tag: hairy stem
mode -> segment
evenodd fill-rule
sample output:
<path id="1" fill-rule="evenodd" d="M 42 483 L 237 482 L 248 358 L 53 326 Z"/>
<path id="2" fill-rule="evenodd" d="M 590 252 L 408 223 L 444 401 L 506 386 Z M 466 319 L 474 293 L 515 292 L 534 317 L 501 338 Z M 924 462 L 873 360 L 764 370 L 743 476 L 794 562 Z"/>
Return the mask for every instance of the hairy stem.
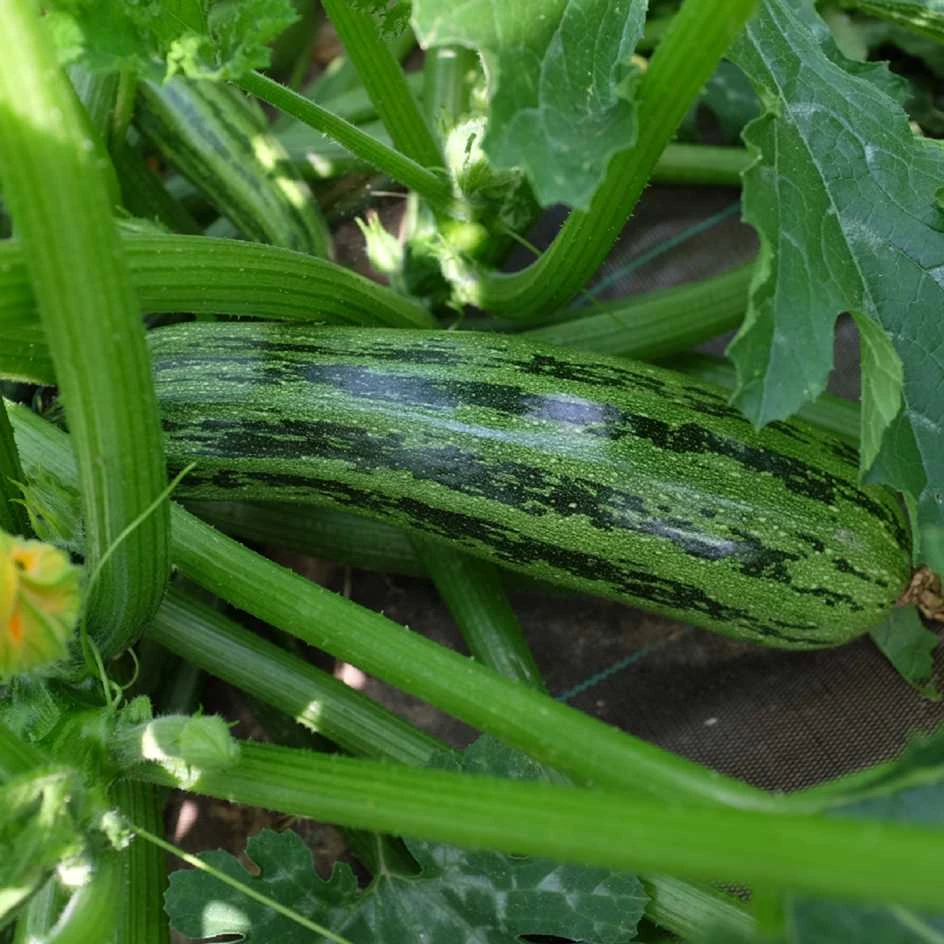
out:
<path id="1" fill-rule="evenodd" d="M 709 76 L 756 6 L 756 0 L 729 0 L 721 13 L 715 0 L 686 0 L 654 54 L 640 84 L 638 112 L 640 137 L 635 146 L 612 159 L 603 182 L 592 201 L 588 211 L 572 213 L 549 248 L 530 267 L 510 275 L 491 273 L 482 277 L 478 302 L 481 307 L 516 319 L 560 308 L 579 291 L 607 256 L 649 179 L 660 156 Z"/>
<path id="2" fill-rule="evenodd" d="M 55 50 L 31 0 L 11 0 L 0 5 L 0 34 L 6 38 L 0 64 L 0 170 L 52 358 L 78 460 L 85 526 L 87 563 L 93 570 L 124 531 L 141 517 L 161 493 L 166 482 L 161 430 L 140 313 L 113 220 L 103 156 L 90 135 L 87 119 L 68 80 L 57 65 Z M 168 512 L 166 502 L 142 521 L 107 559 L 89 604 L 90 626 L 106 658 L 127 647 L 160 600 L 169 568 Z"/>

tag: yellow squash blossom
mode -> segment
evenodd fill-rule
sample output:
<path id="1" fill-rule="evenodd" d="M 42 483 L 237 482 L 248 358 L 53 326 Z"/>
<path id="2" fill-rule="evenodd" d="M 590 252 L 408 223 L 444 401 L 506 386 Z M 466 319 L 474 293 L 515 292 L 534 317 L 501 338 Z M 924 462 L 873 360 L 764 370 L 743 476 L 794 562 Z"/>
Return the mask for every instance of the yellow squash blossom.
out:
<path id="1" fill-rule="evenodd" d="M 79 582 L 80 570 L 70 562 L 68 555 L 52 546 L 38 541 L 15 538 L 0 529 L 0 679 L 45 666 L 64 658 L 79 614 L 80 600 Z"/>

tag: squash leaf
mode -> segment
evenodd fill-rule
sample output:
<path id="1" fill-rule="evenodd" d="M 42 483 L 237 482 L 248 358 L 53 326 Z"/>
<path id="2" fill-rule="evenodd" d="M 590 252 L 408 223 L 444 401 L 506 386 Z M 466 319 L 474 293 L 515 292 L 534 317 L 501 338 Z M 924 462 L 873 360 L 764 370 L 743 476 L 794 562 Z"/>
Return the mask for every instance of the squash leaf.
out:
<path id="1" fill-rule="evenodd" d="M 915 607 L 894 609 L 887 619 L 869 634 L 883 654 L 904 679 L 924 697 L 938 702 L 942 696 L 933 678 L 934 666 L 933 655 L 940 644 L 940 638 L 923 625 Z"/>
<path id="2" fill-rule="evenodd" d="M 630 60 L 642 33 L 646 8 L 645 0 L 517 0 L 507 3 L 473 0 L 458 4 L 448 0 L 413 0 L 413 27 L 423 47 L 456 44 L 480 50 L 488 77 L 490 103 L 488 127 L 482 146 L 495 167 L 524 169 L 542 206 L 560 203 L 585 210 L 613 155 L 632 146 L 636 136 L 636 111 L 633 99 L 635 69 Z"/>
<path id="3" fill-rule="evenodd" d="M 944 347 L 944 214 L 934 199 L 944 177 L 944 149 L 939 142 L 914 136 L 900 102 L 901 87 L 884 66 L 851 61 L 839 51 L 812 5 L 802 0 L 763 0 L 758 14 L 732 52 L 732 59 L 745 71 L 759 93 L 766 112 L 745 130 L 745 140 L 757 159 L 745 175 L 744 215 L 762 237 L 762 252 L 748 315 L 730 350 L 740 375 L 737 402 L 757 425 L 786 417 L 823 391 L 832 363 L 834 321 L 843 310 L 855 314 L 864 341 L 862 434 L 864 459 L 878 470 L 872 476 L 918 497 L 920 521 L 931 537 L 944 526 L 944 405 L 939 395 L 944 373 L 939 353 Z M 936 570 L 944 563 L 944 542 L 925 543 L 924 558 Z"/>
<path id="4" fill-rule="evenodd" d="M 81 62 L 92 71 L 132 70 L 149 79 L 162 80 L 178 73 L 194 78 L 209 80 L 237 79 L 269 63 L 268 43 L 298 18 L 291 0 L 52 0 L 47 18 L 63 63 Z"/>
<path id="5" fill-rule="evenodd" d="M 296 833 L 263 831 L 248 840 L 246 853 L 260 871 L 252 877 L 234 857 L 222 851 L 203 853 L 203 860 L 356 944 L 415 944 L 418 940 L 430 944 L 513 944 L 524 934 L 550 935 L 599 944 L 622 944 L 633 939 L 647 899 L 637 877 L 603 869 L 559 864 L 548 860 L 466 850 L 447 845 L 409 840 L 405 843 L 421 871 L 402 874 L 383 863 L 367 889 L 361 893 L 348 865 L 338 864 L 326 882 L 315 874 L 310 853 Z M 308 944 L 312 933 L 203 873 L 183 869 L 172 874 L 165 906 L 173 926 L 184 935 L 199 940 L 227 933 L 246 942 Z M 541 766 L 490 738 L 481 738 L 454 764 L 442 759 L 437 765 L 533 780 L 545 776 Z"/>

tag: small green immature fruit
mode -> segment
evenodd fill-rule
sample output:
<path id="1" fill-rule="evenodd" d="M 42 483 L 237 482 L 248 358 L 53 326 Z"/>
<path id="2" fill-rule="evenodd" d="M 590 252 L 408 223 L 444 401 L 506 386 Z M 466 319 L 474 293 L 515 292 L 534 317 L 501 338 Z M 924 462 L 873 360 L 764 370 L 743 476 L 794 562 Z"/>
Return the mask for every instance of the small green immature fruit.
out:
<path id="1" fill-rule="evenodd" d="M 53 546 L 37 541 L 19 539 L 0 530 L 0 679 L 47 666 L 66 657 L 69 641 L 75 629 L 80 607 L 80 569 L 72 564 L 67 554 Z"/>

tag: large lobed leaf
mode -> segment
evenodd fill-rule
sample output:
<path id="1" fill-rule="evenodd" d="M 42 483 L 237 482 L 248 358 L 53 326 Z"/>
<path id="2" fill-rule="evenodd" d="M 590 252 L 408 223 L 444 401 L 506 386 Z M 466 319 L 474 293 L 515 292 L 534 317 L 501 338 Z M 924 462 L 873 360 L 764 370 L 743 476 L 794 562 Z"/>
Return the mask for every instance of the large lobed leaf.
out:
<path id="1" fill-rule="evenodd" d="M 129 68 L 157 81 L 179 72 L 192 78 L 220 80 L 235 79 L 270 63 L 267 44 L 298 17 L 291 0 L 54 0 L 46 5 L 49 19 L 63 62 L 81 61 L 95 72 Z"/>
<path id="2" fill-rule="evenodd" d="M 542 206 L 561 202 L 585 210 L 613 155 L 632 146 L 636 135 L 636 113 L 632 98 L 634 69 L 630 59 L 643 30 L 646 0 L 517 0 L 498 4 L 489 0 L 413 0 L 413 24 L 423 46 L 456 44 L 479 49 L 488 73 L 491 104 L 484 149 L 496 167 L 524 169 Z"/>
<path id="3" fill-rule="evenodd" d="M 944 555 L 934 539 L 944 523 L 944 400 L 939 396 L 944 380 L 944 318 L 944 216 L 934 197 L 944 178 L 944 150 L 938 142 L 915 137 L 897 100 L 896 85 L 884 66 L 858 63 L 842 56 L 810 4 L 802 0 L 763 0 L 759 13 L 733 51 L 732 58 L 746 72 L 759 92 L 767 112 L 749 126 L 744 137 L 758 159 L 745 176 L 744 215 L 761 234 L 763 249 L 748 316 L 731 349 L 739 374 L 738 403 L 758 425 L 785 417 L 822 391 L 832 364 L 834 321 L 843 310 L 855 314 L 863 342 L 862 466 L 873 466 L 871 477 L 917 495 L 925 531 L 924 556 L 932 566 L 944 564 Z"/>
<path id="4" fill-rule="evenodd" d="M 524 934 L 554 935 L 591 944 L 624 944 L 634 938 L 647 898 L 636 876 L 598 868 L 564 865 L 547 860 L 462 850 L 448 845 L 410 840 L 406 843 L 421 872 L 400 874 L 384 863 L 368 889 L 361 893 L 348 865 L 338 865 L 326 882 L 313 871 L 311 854 L 296 833 L 264 831 L 248 840 L 246 854 L 258 866 L 260 875 L 252 877 L 234 857 L 222 851 L 204 853 L 203 860 L 356 944 L 457 944 L 513 944 Z M 173 872 L 165 906 L 175 929 L 194 939 L 235 933 L 248 943 L 309 944 L 311 932 L 198 871 Z M 489 737 L 482 737 L 464 753 L 461 763 L 443 761 L 438 765 L 523 779 L 543 777 L 541 766 Z"/>

